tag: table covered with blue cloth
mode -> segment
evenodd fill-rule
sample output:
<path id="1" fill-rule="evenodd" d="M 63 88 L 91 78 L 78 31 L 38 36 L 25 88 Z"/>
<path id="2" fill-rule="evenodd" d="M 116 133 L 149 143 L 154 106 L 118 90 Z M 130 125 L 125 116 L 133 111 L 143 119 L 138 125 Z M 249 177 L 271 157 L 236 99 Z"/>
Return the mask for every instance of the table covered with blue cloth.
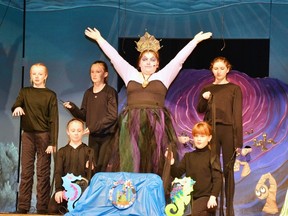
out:
<path id="1" fill-rule="evenodd" d="M 102 215 L 109 216 L 125 216 L 129 215 L 138 216 L 148 216 L 155 215 L 160 216 L 165 215 L 165 198 L 164 194 L 163 183 L 159 175 L 148 173 L 138 173 L 116 172 L 111 173 L 107 172 L 101 172 L 95 174 L 91 180 L 90 184 L 77 202 L 73 210 L 65 214 L 67 216 L 98 216 Z"/>

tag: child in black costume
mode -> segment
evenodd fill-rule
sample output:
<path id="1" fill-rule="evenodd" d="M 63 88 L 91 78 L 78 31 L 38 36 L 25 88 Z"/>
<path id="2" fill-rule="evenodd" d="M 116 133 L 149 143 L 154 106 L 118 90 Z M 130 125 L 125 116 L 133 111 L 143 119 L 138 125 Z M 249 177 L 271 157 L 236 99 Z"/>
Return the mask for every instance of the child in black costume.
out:
<path id="1" fill-rule="evenodd" d="M 31 200 L 32 194 L 35 156 L 37 156 L 36 168 L 37 178 L 37 202 L 36 207 L 39 214 L 47 213 L 47 207 L 49 202 L 50 186 L 51 154 L 56 150 L 58 137 L 58 109 L 56 93 L 46 87 L 46 81 L 48 77 L 48 68 L 42 63 L 36 63 L 30 67 L 30 79 L 32 86 L 30 87 L 25 87 L 21 89 L 15 103 L 12 107 L 12 116 L 21 116 L 22 141 L 21 152 L 21 176 L 17 209 L 17 213 L 24 214 L 28 214 L 31 204 Z"/>
<path id="2" fill-rule="evenodd" d="M 217 57 L 210 63 L 210 68 L 214 76 L 214 83 L 205 86 L 201 91 L 197 108 L 198 113 L 204 113 L 204 121 L 205 121 L 212 125 L 213 131 L 213 137 L 215 145 L 215 150 L 218 155 L 222 152 L 223 166 L 223 170 L 225 181 L 226 214 L 228 216 L 234 216 L 233 200 L 235 188 L 234 173 L 234 166 L 235 158 L 237 154 L 243 146 L 243 136 L 242 113 L 242 95 L 241 88 L 236 84 L 229 82 L 227 75 L 231 69 L 231 63 L 224 57 Z"/>
<path id="3" fill-rule="evenodd" d="M 84 124 L 81 120 L 73 118 L 68 122 L 66 131 L 68 135 L 69 139 L 69 143 L 65 146 L 59 149 L 57 153 L 55 168 L 55 193 L 51 199 L 49 205 L 48 212 L 55 214 L 64 213 L 67 208 L 67 200 L 65 200 L 65 190 L 63 186 L 62 187 L 63 182 L 62 177 L 68 173 L 72 173 L 75 177 L 80 175 L 88 181 L 90 180 L 94 172 L 95 163 L 94 160 L 94 150 L 82 142 L 82 138 L 84 133 Z"/>
<path id="4" fill-rule="evenodd" d="M 116 90 L 108 84 L 108 67 L 106 63 L 102 61 L 96 61 L 92 63 L 90 70 L 90 75 L 93 86 L 86 90 L 83 97 L 82 104 L 80 109 L 73 103 L 68 101 L 63 104 L 74 117 L 83 120 L 86 124 L 85 134 L 89 134 L 88 146 L 94 149 L 96 164 L 95 171 L 98 172 L 103 171 L 107 171 L 107 166 L 110 159 L 112 150 L 111 144 L 114 139 L 117 126 L 118 112 L 118 96 Z"/>
<path id="5" fill-rule="evenodd" d="M 221 190 L 222 182 L 222 173 L 220 167 L 220 162 L 219 157 L 213 157 L 211 152 L 211 148 L 209 143 L 212 137 L 212 131 L 211 127 L 208 123 L 204 122 L 199 122 L 193 127 L 192 132 L 194 143 L 196 149 L 192 152 L 186 153 L 178 166 L 174 165 L 174 161 L 173 154 L 171 156 L 171 176 L 180 178 L 184 173 L 186 177 L 190 177 L 196 182 L 194 186 L 193 196 L 192 203 L 192 216 L 210 216 L 215 215 L 215 210 L 217 206 L 217 198 Z"/>

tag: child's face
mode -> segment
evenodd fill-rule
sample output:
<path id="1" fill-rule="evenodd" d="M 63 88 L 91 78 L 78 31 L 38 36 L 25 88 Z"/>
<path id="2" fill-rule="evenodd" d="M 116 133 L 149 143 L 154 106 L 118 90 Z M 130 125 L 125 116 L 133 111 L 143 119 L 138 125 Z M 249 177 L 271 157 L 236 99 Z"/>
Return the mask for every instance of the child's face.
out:
<path id="1" fill-rule="evenodd" d="M 200 134 L 196 134 L 193 136 L 194 140 L 194 144 L 196 148 L 201 149 L 202 149 L 207 146 L 210 141 L 212 137 L 211 135 Z"/>
<path id="2" fill-rule="evenodd" d="M 82 143 L 82 138 L 84 131 L 83 124 L 81 122 L 77 121 L 72 121 L 69 125 L 68 130 L 67 128 L 67 133 L 71 142 L 76 143 Z"/>
<path id="3" fill-rule="evenodd" d="M 105 78 L 108 76 L 108 72 L 103 70 L 105 69 L 103 67 L 101 64 L 96 63 L 91 66 L 90 73 L 91 79 L 93 83 L 104 83 Z"/>
<path id="4" fill-rule="evenodd" d="M 37 65 L 36 65 L 32 66 L 32 67 L 30 71 L 30 77 L 34 87 L 45 87 L 45 80 L 47 79 L 47 75 L 45 67 Z"/>
<path id="5" fill-rule="evenodd" d="M 224 79 L 226 79 L 227 73 L 229 72 L 229 68 L 227 68 L 226 64 L 222 61 L 216 61 L 213 66 L 212 69 L 212 71 L 216 80 L 220 80 L 220 81 Z"/>

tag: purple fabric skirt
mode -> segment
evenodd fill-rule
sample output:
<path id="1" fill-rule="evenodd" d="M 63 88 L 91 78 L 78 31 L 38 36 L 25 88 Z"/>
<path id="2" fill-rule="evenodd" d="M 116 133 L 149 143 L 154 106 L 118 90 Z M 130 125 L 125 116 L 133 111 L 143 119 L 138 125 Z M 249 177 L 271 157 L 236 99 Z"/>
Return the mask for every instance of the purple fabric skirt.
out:
<path id="1" fill-rule="evenodd" d="M 166 108 L 160 107 L 126 107 L 121 113 L 119 117 L 119 126 L 117 136 L 120 136 L 116 140 L 119 142 L 113 147 L 114 154 L 113 163 L 112 165 L 115 171 L 145 173 L 154 173 L 162 176 L 163 172 L 165 172 L 164 168 L 165 160 L 165 153 L 169 145 L 171 147 L 176 163 L 179 159 L 179 153 L 181 152 L 182 144 L 178 143 L 178 141 L 175 130 L 173 126 L 173 119 L 170 113 Z"/>

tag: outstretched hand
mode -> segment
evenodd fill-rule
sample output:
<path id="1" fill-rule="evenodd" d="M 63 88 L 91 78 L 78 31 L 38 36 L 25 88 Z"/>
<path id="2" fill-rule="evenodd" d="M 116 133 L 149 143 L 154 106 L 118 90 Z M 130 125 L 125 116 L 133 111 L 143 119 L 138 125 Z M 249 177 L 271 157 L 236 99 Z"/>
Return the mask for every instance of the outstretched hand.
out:
<path id="1" fill-rule="evenodd" d="M 93 28 L 88 27 L 84 30 L 86 31 L 84 32 L 86 36 L 96 41 L 102 37 L 99 31 L 95 28 L 91 29 Z"/>
<path id="2" fill-rule="evenodd" d="M 195 35 L 193 40 L 196 40 L 197 44 L 198 43 L 204 40 L 209 39 L 212 35 L 212 33 L 210 32 L 203 33 L 203 31 L 199 32 L 199 33 Z"/>
<path id="3" fill-rule="evenodd" d="M 63 106 L 68 109 L 69 109 L 73 108 L 72 107 L 69 101 L 65 102 L 64 101 Z"/>

